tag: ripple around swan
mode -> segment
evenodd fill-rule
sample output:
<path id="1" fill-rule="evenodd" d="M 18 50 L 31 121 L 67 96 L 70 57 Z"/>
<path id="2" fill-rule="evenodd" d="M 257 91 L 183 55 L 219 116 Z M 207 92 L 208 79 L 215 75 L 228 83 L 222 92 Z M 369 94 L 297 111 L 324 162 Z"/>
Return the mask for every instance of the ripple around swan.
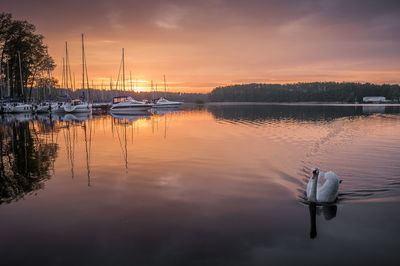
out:
<path id="1" fill-rule="evenodd" d="M 340 187 L 339 202 L 371 200 L 380 200 L 385 197 L 389 199 L 399 194 L 399 172 L 398 161 L 400 157 L 399 146 L 399 137 L 393 132 L 400 132 L 400 117 L 396 114 L 375 114 L 371 112 L 360 115 L 357 108 L 349 110 L 349 115 L 336 114 L 334 109 L 325 109 L 325 115 L 307 117 L 308 108 L 306 108 L 303 115 L 292 115 L 290 107 L 286 112 L 280 112 L 272 107 L 258 107 L 260 112 L 255 116 L 253 108 L 235 109 L 238 107 L 216 107 L 211 110 L 219 123 L 232 126 L 232 130 L 226 135 L 227 138 L 246 139 L 267 145 L 269 150 L 276 151 L 278 155 L 283 152 L 288 156 L 300 158 L 297 173 L 290 171 L 279 173 L 272 169 L 267 170 L 282 178 L 277 182 L 295 192 L 297 187 L 302 187 L 301 192 L 297 191 L 299 199 L 304 200 L 306 187 L 311 169 L 317 166 L 323 170 L 334 170 L 344 181 Z M 280 164 L 277 159 L 269 158 L 275 167 Z M 287 178 L 288 175 L 298 176 L 298 180 Z M 301 185 L 296 181 L 301 180 Z M 301 108 L 296 110 L 301 112 Z"/>
<path id="2" fill-rule="evenodd" d="M 338 127 L 332 127 L 327 135 L 319 139 L 317 139 L 310 151 L 306 153 L 306 157 L 303 161 L 299 173 L 303 180 L 303 186 L 307 185 L 309 178 L 310 168 L 317 166 L 323 170 L 334 170 L 344 182 L 340 185 L 339 202 L 354 201 L 381 201 L 383 197 L 389 200 L 397 200 L 400 195 L 399 184 L 400 182 L 398 162 L 400 155 L 399 147 L 400 140 L 393 132 L 400 132 L 400 121 L 399 116 L 391 115 L 373 115 L 373 116 L 347 120 Z M 299 196 L 299 200 L 303 200 L 305 195 L 304 189 L 302 189 Z"/>

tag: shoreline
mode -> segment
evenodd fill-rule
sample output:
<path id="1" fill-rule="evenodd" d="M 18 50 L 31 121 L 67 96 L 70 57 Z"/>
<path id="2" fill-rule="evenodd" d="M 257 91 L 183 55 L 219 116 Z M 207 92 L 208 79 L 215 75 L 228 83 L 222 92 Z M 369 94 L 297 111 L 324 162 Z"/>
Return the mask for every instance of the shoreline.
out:
<path id="1" fill-rule="evenodd" d="M 304 106 L 391 106 L 400 107 L 400 103 L 396 103 L 390 104 L 386 103 L 382 104 L 358 103 L 339 103 L 325 102 L 327 103 L 321 102 L 283 102 L 279 103 L 275 102 L 207 102 L 206 105 L 283 105 Z"/>

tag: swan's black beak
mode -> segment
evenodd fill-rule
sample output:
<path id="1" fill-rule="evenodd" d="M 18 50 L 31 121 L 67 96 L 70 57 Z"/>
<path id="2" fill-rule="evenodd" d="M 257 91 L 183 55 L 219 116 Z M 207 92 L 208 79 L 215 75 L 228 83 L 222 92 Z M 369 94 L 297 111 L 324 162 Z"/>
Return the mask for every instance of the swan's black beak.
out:
<path id="1" fill-rule="evenodd" d="M 317 170 L 313 170 L 312 173 L 312 178 L 315 178 L 317 175 Z"/>

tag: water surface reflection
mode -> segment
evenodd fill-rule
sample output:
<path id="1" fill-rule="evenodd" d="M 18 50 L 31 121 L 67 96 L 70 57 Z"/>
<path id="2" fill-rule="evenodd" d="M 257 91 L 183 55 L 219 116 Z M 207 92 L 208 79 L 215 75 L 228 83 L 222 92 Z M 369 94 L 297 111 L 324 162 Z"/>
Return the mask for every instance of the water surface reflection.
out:
<path id="1" fill-rule="evenodd" d="M 84 117 L 49 116 L 31 117 L 1 116 L 2 192 L 0 211 L 1 227 L 0 254 L 5 265 L 41 264 L 46 265 L 94 264 L 101 265 L 211 265 L 320 264 L 322 259 L 326 265 L 347 264 L 372 265 L 377 264 L 396 265 L 399 260 L 396 249 L 400 242 L 392 236 L 399 234 L 400 169 L 398 163 L 400 156 L 400 118 L 397 107 L 386 107 L 384 113 L 364 112 L 362 107 L 246 106 L 209 106 L 202 110 L 190 109 L 182 111 L 130 116 L 95 115 Z M 311 168 L 316 166 L 325 171 L 333 170 L 343 179 L 338 204 L 329 206 L 302 205 Z M 20 256 L 15 250 L 24 250 L 24 256 Z"/>

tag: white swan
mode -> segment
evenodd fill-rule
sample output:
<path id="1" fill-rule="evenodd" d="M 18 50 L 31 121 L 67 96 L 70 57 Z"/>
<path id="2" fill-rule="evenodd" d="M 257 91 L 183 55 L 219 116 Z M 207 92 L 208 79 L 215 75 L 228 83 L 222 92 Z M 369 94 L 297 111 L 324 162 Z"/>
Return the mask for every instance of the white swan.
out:
<path id="1" fill-rule="evenodd" d="M 312 171 L 313 175 L 310 179 L 307 188 L 307 196 L 309 201 L 316 203 L 318 202 L 323 203 L 328 203 L 336 201 L 338 195 L 339 185 L 341 181 L 335 173 L 330 171 L 326 173 L 320 172 L 318 168 L 314 168 Z M 323 185 L 318 179 L 324 177 L 326 181 Z"/>

